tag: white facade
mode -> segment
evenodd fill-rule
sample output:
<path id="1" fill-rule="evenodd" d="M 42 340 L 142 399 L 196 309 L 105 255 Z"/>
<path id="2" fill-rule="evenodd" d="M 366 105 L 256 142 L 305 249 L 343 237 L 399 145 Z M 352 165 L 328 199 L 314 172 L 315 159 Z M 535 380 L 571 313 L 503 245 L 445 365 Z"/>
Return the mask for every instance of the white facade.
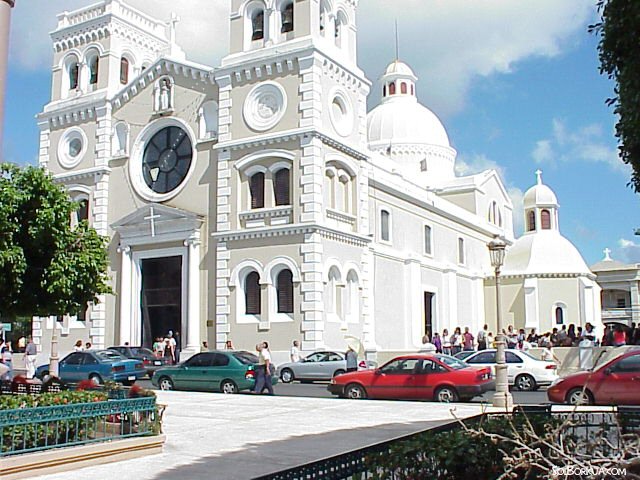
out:
<path id="1" fill-rule="evenodd" d="M 625 264 L 611 258 L 609 249 L 605 249 L 604 259 L 590 267 L 597 277 L 597 281 L 602 289 L 602 319 L 604 323 L 612 322 L 624 324 L 628 326 L 640 324 L 640 264 Z"/>
<path id="2" fill-rule="evenodd" d="M 231 0 L 231 51 L 216 68 L 188 62 L 175 42 L 175 21 L 161 22 L 136 11 L 121 0 L 108 0 L 88 8 L 61 15 L 55 32 L 52 100 L 40 115 L 40 163 L 77 198 L 88 201 L 90 223 L 110 239 L 111 276 L 115 293 L 88 309 L 88 315 L 55 321 L 36 320 L 34 337 L 46 346 L 53 323 L 62 327 L 62 352 L 80 337 L 102 347 L 117 343 L 146 344 L 169 328 L 180 331 L 183 354 L 197 352 L 203 339 L 220 348 L 229 339 L 239 348 L 252 350 L 257 341 L 268 340 L 277 360 L 284 359 L 293 339 L 302 340 L 302 349 L 345 348 L 345 334 L 361 338 L 368 353 L 416 350 L 424 334 L 458 326 L 479 329 L 486 322 L 485 281 L 491 270 L 486 244 L 498 234 L 513 242 L 513 206 L 495 170 L 464 177 L 455 176 L 456 153 L 438 116 L 417 102 L 418 78 L 404 62 L 393 61 L 382 78 L 383 100 L 369 115 L 365 102 L 371 85 L 356 63 L 356 0 Z"/>

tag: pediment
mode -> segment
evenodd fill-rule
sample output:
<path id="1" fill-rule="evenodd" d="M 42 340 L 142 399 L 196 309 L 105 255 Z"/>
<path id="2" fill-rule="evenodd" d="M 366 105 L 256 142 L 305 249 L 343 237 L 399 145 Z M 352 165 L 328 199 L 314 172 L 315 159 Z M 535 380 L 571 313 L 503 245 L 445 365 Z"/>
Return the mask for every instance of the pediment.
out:
<path id="1" fill-rule="evenodd" d="M 196 213 L 160 204 L 147 204 L 112 224 L 111 228 L 120 235 L 121 243 L 129 245 L 157 243 L 170 241 L 187 240 L 197 234 L 204 221 L 202 217 Z"/>

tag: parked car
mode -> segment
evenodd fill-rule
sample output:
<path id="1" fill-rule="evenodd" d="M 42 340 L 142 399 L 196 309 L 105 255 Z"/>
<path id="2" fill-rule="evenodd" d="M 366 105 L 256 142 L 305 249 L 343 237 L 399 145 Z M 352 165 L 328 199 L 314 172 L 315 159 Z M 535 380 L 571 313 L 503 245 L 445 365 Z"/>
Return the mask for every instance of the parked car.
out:
<path id="1" fill-rule="evenodd" d="M 558 378 L 557 369 L 557 365 L 553 362 L 545 361 L 537 359 L 525 352 L 517 350 L 505 350 L 507 369 L 508 384 L 522 391 L 535 391 L 541 386 L 549 385 Z M 475 366 L 485 366 L 492 367 L 494 376 L 495 376 L 496 355 L 496 349 L 490 349 L 475 352 L 463 360 L 470 365 Z"/>
<path id="2" fill-rule="evenodd" d="M 463 362 L 448 355 L 436 354 L 416 354 L 401 356 L 393 359 L 380 368 L 348 373 L 335 377 L 327 388 L 332 394 L 353 399 L 373 398 L 384 399 L 418 399 L 451 402 L 471 399 L 493 389 L 495 383 L 491 377 L 491 369 L 487 367 L 472 367 Z"/>
<path id="3" fill-rule="evenodd" d="M 608 405 L 612 404 L 621 405 L 640 405 L 640 351 L 634 350 L 621 355 L 592 371 L 578 372 L 556 380 L 547 390 L 547 396 L 550 401 L 556 403 L 565 403 L 577 405 Z"/>
<path id="4" fill-rule="evenodd" d="M 106 381 L 122 382 L 126 385 L 131 385 L 137 380 L 143 377 L 146 373 L 143 363 L 137 360 L 130 360 L 112 350 L 91 350 L 83 352 L 73 352 L 59 362 L 59 378 L 65 382 L 79 382 L 86 379 L 92 380 L 95 384 L 101 384 Z M 42 380 L 49 375 L 49 365 L 41 365 L 36 370 L 36 376 Z"/>
<path id="5" fill-rule="evenodd" d="M 278 367 L 278 375 L 283 383 L 289 383 L 295 380 L 306 381 L 313 381 L 330 380 L 334 377 L 346 373 L 346 365 L 345 354 L 332 351 L 320 351 L 310 354 L 305 358 L 298 362 L 291 362 L 283 364 Z M 376 367 L 376 363 L 368 360 L 363 360 L 359 362 L 359 369 L 367 369 Z"/>
<path id="6" fill-rule="evenodd" d="M 197 354 L 177 366 L 167 366 L 157 369 L 152 379 L 152 384 L 163 390 L 184 390 L 217 391 L 228 394 L 238 393 L 239 391 L 252 389 L 255 383 L 255 372 L 258 362 L 258 357 L 250 352 L 242 351 L 211 351 Z M 277 376 L 272 375 L 272 384 L 277 384 Z"/>
<path id="7" fill-rule="evenodd" d="M 144 347 L 120 346 L 113 346 L 108 349 L 116 351 L 127 358 L 142 361 L 148 376 L 152 378 L 156 370 L 161 367 L 167 365 L 167 357 L 157 357 L 151 349 Z"/>

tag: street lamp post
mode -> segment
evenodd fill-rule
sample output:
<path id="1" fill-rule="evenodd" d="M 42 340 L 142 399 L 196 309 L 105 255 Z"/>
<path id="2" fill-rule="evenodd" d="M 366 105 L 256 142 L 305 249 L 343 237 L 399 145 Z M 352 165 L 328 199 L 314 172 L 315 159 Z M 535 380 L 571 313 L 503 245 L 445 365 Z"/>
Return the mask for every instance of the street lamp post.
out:
<path id="1" fill-rule="evenodd" d="M 504 263 L 506 244 L 503 240 L 496 236 L 488 245 L 491 262 L 495 272 L 496 296 L 496 320 L 497 324 L 496 343 L 497 348 L 496 357 L 496 391 L 493 397 L 493 406 L 506 409 L 511 409 L 513 405 L 513 399 L 508 387 L 506 358 L 505 357 L 505 339 L 502 328 L 502 322 L 500 292 L 500 274 L 501 268 Z"/>

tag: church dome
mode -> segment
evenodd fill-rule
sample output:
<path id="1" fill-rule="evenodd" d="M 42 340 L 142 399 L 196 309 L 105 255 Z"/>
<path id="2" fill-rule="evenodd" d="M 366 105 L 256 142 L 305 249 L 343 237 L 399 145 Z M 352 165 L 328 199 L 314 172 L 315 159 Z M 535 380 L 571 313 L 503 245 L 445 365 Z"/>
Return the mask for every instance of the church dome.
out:
<path id="1" fill-rule="evenodd" d="M 536 173 L 537 177 L 537 184 L 530 188 L 525 194 L 523 198 L 523 205 L 525 209 L 534 208 L 537 206 L 558 206 L 558 200 L 553 190 L 546 185 L 542 183 L 542 173 L 539 169 Z"/>
<path id="2" fill-rule="evenodd" d="M 591 273 L 586 263 L 577 249 L 573 244 L 556 230 L 537 231 L 534 235 L 525 235 L 519 238 L 512 246 L 507 249 L 504 266 L 501 272 L 505 275 L 540 275 L 551 274 L 555 275 L 568 274 L 582 274 L 587 275 Z"/>
<path id="3" fill-rule="evenodd" d="M 380 105 L 373 109 L 368 116 L 368 141 L 372 146 L 394 144 L 433 145 L 444 147 L 450 147 L 448 135 L 441 121 L 433 112 L 418 102 L 416 95 L 416 84 L 417 78 L 413 71 L 406 63 L 396 60 L 388 66 L 382 79 L 383 87 L 383 97 Z"/>

